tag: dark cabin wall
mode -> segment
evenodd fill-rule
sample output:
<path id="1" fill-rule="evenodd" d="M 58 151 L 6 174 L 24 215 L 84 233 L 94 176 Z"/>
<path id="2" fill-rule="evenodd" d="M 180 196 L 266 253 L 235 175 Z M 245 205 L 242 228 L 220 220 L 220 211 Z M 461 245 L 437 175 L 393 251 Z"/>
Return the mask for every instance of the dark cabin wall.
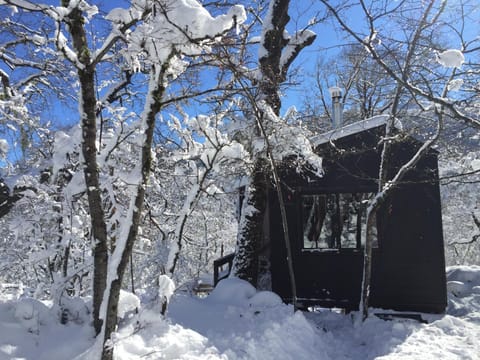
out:
<path id="1" fill-rule="evenodd" d="M 416 311 L 442 312 L 446 305 L 446 292 L 445 263 L 439 186 L 438 179 L 437 155 L 433 150 L 417 164 L 414 170 L 410 171 L 384 207 L 380 222 L 384 232 L 379 269 L 384 274 L 379 279 L 379 289 L 388 288 L 388 291 L 377 290 L 378 295 L 377 302 L 381 304 L 393 304 L 402 309 Z M 416 146 L 411 146 L 407 143 L 398 145 L 394 150 L 394 154 L 402 154 L 405 160 L 413 156 Z M 392 163 L 395 172 L 403 163 L 396 157 Z M 390 286 L 391 282 L 397 286 Z"/>
<path id="2" fill-rule="evenodd" d="M 407 176 L 381 209 L 377 221 L 379 248 L 374 250 L 372 280 L 372 306 L 410 311 L 443 312 L 446 306 L 445 269 L 440 200 L 438 180 L 437 156 L 435 151 L 430 151 Z M 381 149 L 378 145 L 378 140 L 384 132 L 381 127 L 336 140 L 334 148 L 326 143 L 316 150 L 323 156 L 325 175 L 321 178 L 316 178 L 307 172 L 301 176 L 287 166 L 282 169 L 282 177 L 286 185 L 287 213 L 294 252 L 293 257 L 298 297 L 308 304 L 342 307 L 352 310 L 357 308 L 359 303 L 363 262 L 363 250 L 351 249 L 320 251 L 302 250 L 302 234 L 301 195 L 335 192 L 376 192 Z M 269 207 L 271 250 L 272 288 L 286 300 L 291 297 L 287 270 L 285 249 L 276 194 L 272 192 L 269 197 Z M 389 171 L 392 175 L 412 156 L 421 144 L 408 137 L 405 142 L 393 146 Z"/>

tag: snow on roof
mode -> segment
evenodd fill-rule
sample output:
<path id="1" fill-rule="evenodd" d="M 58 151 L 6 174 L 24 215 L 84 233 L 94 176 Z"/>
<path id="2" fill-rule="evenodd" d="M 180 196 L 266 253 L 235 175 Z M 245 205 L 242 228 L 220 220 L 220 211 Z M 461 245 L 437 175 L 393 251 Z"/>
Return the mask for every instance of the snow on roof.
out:
<path id="1" fill-rule="evenodd" d="M 328 132 L 314 136 L 311 140 L 313 146 L 317 147 L 316 146 L 348 136 L 386 124 L 387 120 L 389 119 L 389 115 L 379 115 L 360 121 L 347 125 L 337 129 L 332 130 Z M 398 129 L 402 130 L 402 125 L 399 119 L 395 119 L 394 126 Z"/>

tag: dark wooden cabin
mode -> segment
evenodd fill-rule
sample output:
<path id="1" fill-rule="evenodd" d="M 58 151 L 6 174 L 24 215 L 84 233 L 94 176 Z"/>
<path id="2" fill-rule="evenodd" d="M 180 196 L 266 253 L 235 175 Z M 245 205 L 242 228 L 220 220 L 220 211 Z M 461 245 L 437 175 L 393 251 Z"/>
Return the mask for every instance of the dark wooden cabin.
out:
<path id="1" fill-rule="evenodd" d="M 363 267 L 363 251 L 366 203 L 376 193 L 381 151 L 381 139 L 385 132 L 385 119 L 379 117 L 341 128 L 315 138 L 316 150 L 323 158 L 324 176 L 317 177 L 307 171 L 300 174 L 294 166 L 284 165 L 281 172 L 284 189 L 289 229 L 293 252 L 292 257 L 296 281 L 298 302 L 304 306 L 336 307 L 351 310 L 358 309 L 360 298 Z M 437 152 L 431 149 L 407 175 L 377 213 L 376 224 L 376 239 L 373 251 L 372 284 L 370 306 L 403 311 L 442 313 L 446 306 L 446 290 L 445 267 L 437 157 Z M 292 301 L 285 246 L 277 197 L 272 186 L 268 196 L 269 200 L 264 228 L 264 245 L 261 257 L 268 272 L 272 291 L 277 293 L 287 302 Z M 387 173 L 393 176 L 398 168 L 410 159 L 422 143 L 408 136 L 404 136 L 401 141 L 393 143 Z"/>
<path id="2" fill-rule="evenodd" d="M 302 307 L 314 306 L 342 308 L 348 311 L 359 309 L 363 268 L 363 252 L 367 202 L 376 192 L 386 117 L 377 117 L 337 129 L 313 139 L 318 154 L 322 156 L 324 174 L 320 177 L 305 169 L 301 173 L 291 161 L 282 163 L 281 176 L 287 214 L 297 292 L 297 303 Z M 370 306 L 397 311 L 443 313 L 447 305 L 444 248 L 443 240 L 437 152 L 431 149 L 398 184 L 376 214 L 376 237 L 373 250 L 372 277 Z M 263 242 L 260 246 L 258 289 L 270 289 L 278 294 L 287 302 L 292 301 L 286 251 L 276 190 L 272 185 L 268 193 L 268 200 L 263 229 Z M 397 130 L 398 139 L 392 144 L 387 170 L 387 178 L 392 178 L 400 167 L 412 158 L 423 143 Z M 215 271 L 214 282 L 228 276 L 235 254 L 231 254 L 214 262 Z M 228 263 L 229 269 L 224 273 L 219 272 Z"/>

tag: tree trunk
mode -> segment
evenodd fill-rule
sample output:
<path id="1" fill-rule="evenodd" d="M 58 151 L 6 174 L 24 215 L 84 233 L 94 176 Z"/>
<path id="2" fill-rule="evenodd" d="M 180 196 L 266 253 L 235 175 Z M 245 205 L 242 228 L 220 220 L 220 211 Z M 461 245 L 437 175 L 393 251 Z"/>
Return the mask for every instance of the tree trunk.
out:
<path id="1" fill-rule="evenodd" d="M 360 307 L 360 311 L 362 315 L 362 319 L 365 320 L 368 316 L 368 309 L 370 297 L 371 279 L 372 258 L 373 238 L 373 227 L 377 225 L 375 224 L 377 207 L 373 208 L 369 208 L 367 211 L 366 236 L 365 246 L 364 251 L 364 268 L 363 273 L 361 301 Z"/>
<path id="2" fill-rule="evenodd" d="M 268 185 L 268 172 L 269 166 L 272 173 L 279 200 L 285 244 L 287 252 L 287 260 L 294 304 L 296 305 L 296 290 L 285 206 L 283 202 L 281 186 L 272 151 L 268 138 L 269 134 L 268 123 L 270 119 L 265 119 L 264 111 L 259 108 L 258 104 L 251 104 L 255 109 L 258 135 L 265 140 L 266 148 L 262 153 L 258 154 L 254 166 L 253 176 L 250 185 L 249 195 L 246 202 L 248 206 L 252 206 L 255 210 L 246 216 L 240 224 L 240 230 L 237 242 L 237 275 L 250 281 L 256 287 L 258 275 L 258 259 L 260 246 L 263 241 L 263 233 L 264 213 L 266 208 Z M 275 116 L 279 116 L 281 105 L 279 90 L 280 84 L 284 82 L 290 65 L 304 47 L 310 45 L 315 39 L 315 34 L 309 34 L 300 43 L 289 44 L 289 40 L 284 37 L 285 28 L 290 19 L 288 14 L 289 0 L 271 0 L 267 14 L 265 19 L 261 47 L 263 47 L 262 55 L 259 59 L 260 68 L 262 76 L 259 82 L 259 100 L 263 100 L 272 110 Z M 282 56 L 287 45 L 291 45 L 294 49 L 283 60 Z"/>
<path id="3" fill-rule="evenodd" d="M 257 286 L 259 249 L 263 239 L 263 227 L 268 187 L 267 182 L 268 166 L 265 154 L 258 154 L 255 162 L 252 176 L 244 205 L 251 209 L 248 214 L 243 214 L 237 239 L 237 252 L 235 262 L 235 275 L 250 282 L 253 286 Z M 266 21 L 271 21 L 274 26 L 270 29 L 265 29 L 263 46 L 267 52 L 259 60 L 262 77 L 259 83 L 260 99 L 265 101 L 272 109 L 277 116 L 280 112 L 281 102 L 279 94 L 279 87 L 281 82 L 280 61 L 282 50 L 287 43 L 283 38 L 284 29 L 289 20 L 288 11 L 289 0 L 272 0 Z M 265 135 L 258 123 L 262 119 L 257 119 L 257 135 L 261 137 Z M 256 113 L 257 118 L 262 116 Z"/>
<path id="4" fill-rule="evenodd" d="M 158 72 L 154 66 L 152 70 L 149 91 L 147 96 L 153 101 L 147 101 L 150 105 L 144 110 L 143 121 L 144 141 L 142 145 L 141 156 L 141 180 L 137 186 L 135 196 L 129 209 L 132 213 L 128 230 L 128 234 L 123 244 L 121 238 L 117 244 L 113 258 L 119 256 L 120 260 L 116 269 L 116 278 L 111 280 L 107 303 L 104 331 L 104 343 L 107 343 L 117 326 L 118 302 L 122 281 L 125 274 L 135 241 L 137 237 L 142 213 L 144 206 L 145 190 L 148 184 L 152 160 L 151 151 L 155 126 L 155 119 L 161 108 L 161 100 L 165 91 L 164 82 L 164 76 L 169 66 L 168 60 Z M 113 359 L 113 346 L 103 347 L 102 360 L 109 360 Z"/>
<path id="5" fill-rule="evenodd" d="M 246 197 L 243 204 L 241 214 L 240 228 L 237 238 L 237 250 L 234 267 L 236 276 L 249 282 L 256 287 L 257 284 L 259 270 L 258 263 L 259 249 L 262 243 L 263 237 L 263 230 L 264 216 L 267 198 L 267 183 L 266 174 L 268 170 L 265 158 L 259 156 L 254 165 L 254 170 L 251 181 L 246 191 Z"/>
<path id="6" fill-rule="evenodd" d="M 360 310 L 364 321 L 368 316 L 368 308 L 370 297 L 370 292 L 372 260 L 373 226 L 375 226 L 375 215 L 378 210 L 385 202 L 404 177 L 420 160 L 432 147 L 437 141 L 443 129 L 443 111 L 437 111 L 438 122 L 436 131 L 416 152 L 409 161 L 402 165 L 395 175 L 390 177 L 389 172 L 393 172 L 386 157 L 382 159 L 380 174 L 387 174 L 385 178 L 390 179 L 387 184 L 380 184 L 381 188 L 374 199 L 370 203 L 370 207 L 367 213 L 366 242 L 364 256 L 364 266 L 362 288 L 360 306 Z"/>
<path id="7" fill-rule="evenodd" d="M 97 132 L 96 116 L 95 69 L 92 65 L 84 26 L 84 19 L 82 15 L 82 11 L 77 8 L 72 10 L 69 16 L 68 24 L 74 47 L 78 55 L 78 60 L 84 66 L 77 68 L 80 86 L 80 110 L 82 130 L 82 153 L 84 160 L 84 173 L 91 221 L 92 235 L 94 246 L 93 252 L 94 257 L 93 302 L 93 321 L 96 334 L 101 333 L 102 321 L 99 316 L 101 304 L 106 286 L 106 280 L 108 265 L 108 256 L 107 235 L 104 211 L 102 206 L 101 191 L 99 181 L 99 171 L 97 161 L 97 150 L 96 146 Z"/>

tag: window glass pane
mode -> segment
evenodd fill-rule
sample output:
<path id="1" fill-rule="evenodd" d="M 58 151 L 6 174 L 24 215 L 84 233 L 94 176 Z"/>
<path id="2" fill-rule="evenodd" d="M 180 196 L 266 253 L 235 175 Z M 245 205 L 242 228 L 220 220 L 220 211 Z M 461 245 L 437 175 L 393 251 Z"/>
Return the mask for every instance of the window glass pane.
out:
<path id="1" fill-rule="evenodd" d="M 341 248 L 355 248 L 359 247 L 358 244 L 359 236 L 361 236 L 361 227 L 363 219 L 362 205 L 357 194 L 339 194 L 341 201 L 342 226 L 341 237 Z"/>
<path id="2" fill-rule="evenodd" d="M 366 209 L 368 201 L 374 194 L 367 193 L 333 193 L 329 194 L 308 195 L 302 196 L 303 248 L 308 249 L 338 249 L 343 248 L 360 249 L 365 244 Z M 374 241 L 373 246 L 377 248 L 378 244 L 375 227 L 374 231 Z"/>
<path id="3" fill-rule="evenodd" d="M 327 213 L 326 204 L 326 195 L 314 195 L 312 196 L 305 196 L 302 198 L 303 202 L 302 206 L 303 228 L 303 234 L 304 248 L 310 249 L 313 248 L 327 248 L 329 247 L 326 241 L 330 236 L 331 227 L 329 223 L 330 219 L 326 217 Z"/>

